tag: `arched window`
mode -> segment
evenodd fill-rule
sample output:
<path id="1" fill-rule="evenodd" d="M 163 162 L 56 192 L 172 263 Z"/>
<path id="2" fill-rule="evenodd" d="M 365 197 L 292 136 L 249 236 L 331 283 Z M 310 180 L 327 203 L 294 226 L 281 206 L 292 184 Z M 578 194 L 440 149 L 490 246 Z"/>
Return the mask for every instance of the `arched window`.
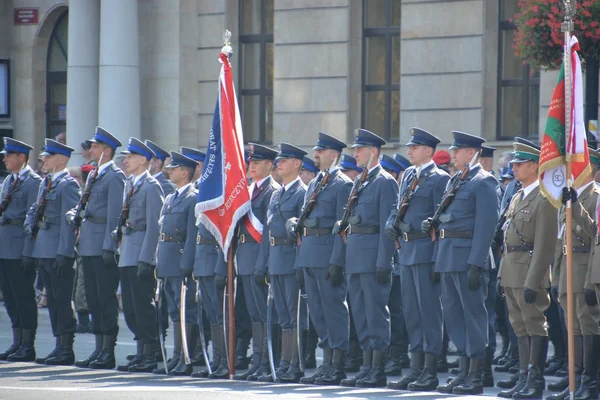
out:
<path id="1" fill-rule="evenodd" d="M 363 84 L 362 103 L 362 126 L 385 138 L 386 140 L 397 141 L 399 137 L 400 90 L 400 32 L 401 0 L 363 0 L 363 57 L 362 80 Z"/>
<path id="2" fill-rule="evenodd" d="M 68 48 L 68 12 L 64 12 L 58 19 L 51 34 L 48 48 L 46 68 L 46 137 L 51 138 L 55 138 L 60 132 L 66 132 L 67 90 L 67 70 Z"/>

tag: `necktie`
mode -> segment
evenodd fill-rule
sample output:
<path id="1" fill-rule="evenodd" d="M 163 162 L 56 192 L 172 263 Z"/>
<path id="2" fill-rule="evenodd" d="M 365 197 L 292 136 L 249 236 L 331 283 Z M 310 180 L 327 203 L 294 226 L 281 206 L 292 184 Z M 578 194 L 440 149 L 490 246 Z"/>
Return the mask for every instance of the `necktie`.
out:
<path id="1" fill-rule="evenodd" d="M 176 200 L 179 194 L 179 192 L 177 189 L 174 193 L 173 200 Z"/>

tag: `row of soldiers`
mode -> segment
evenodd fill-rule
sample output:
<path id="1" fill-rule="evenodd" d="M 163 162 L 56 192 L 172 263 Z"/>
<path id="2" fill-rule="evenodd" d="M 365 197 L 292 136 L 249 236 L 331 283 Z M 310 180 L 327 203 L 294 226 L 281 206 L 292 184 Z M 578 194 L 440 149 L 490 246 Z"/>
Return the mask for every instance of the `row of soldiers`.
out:
<path id="1" fill-rule="evenodd" d="M 314 150 L 316 177 L 306 186 L 299 177 L 306 151 L 283 142 L 277 151 L 258 144 L 249 144 L 248 169 L 252 207 L 235 232 L 236 270 L 252 325 L 253 353 L 250 368 L 236 379 L 369 387 L 387 386 L 384 362 L 391 341 L 389 299 L 400 297 L 411 356 L 409 369 L 391 388 L 461 394 L 482 393 L 486 370 L 491 368 L 495 338 L 489 301 L 496 295 L 490 279 L 498 273 L 502 295 L 506 296 L 511 323 L 518 338 L 520 367 L 512 388 L 500 396 L 512 398 L 537 398 L 544 387 L 543 369 L 548 345 L 544 311 L 548 306 L 549 271 L 558 234 L 555 214 L 537 187 L 538 147 L 523 140 L 516 142 L 512 169 L 522 186 L 503 214 L 502 239 L 495 234 L 498 221 L 498 181 L 477 162 L 485 139 L 453 131 L 453 163 L 459 172 L 451 177 L 431 160 L 440 139 L 421 129 L 413 128 L 407 146 L 411 167 L 404 172 L 399 184 L 387 170 L 393 159 L 380 154 L 385 140 L 367 130 L 357 129 L 353 146 L 358 175 L 352 181 L 337 164 L 347 144 L 320 132 Z M 209 226 L 195 210 L 198 178 L 205 155 L 194 148 L 171 153 L 170 179 L 177 189 L 165 198 L 160 183 L 148 173 L 148 165 L 161 149 L 152 143 L 131 138 L 125 151 L 124 174 L 112 161 L 120 141 L 100 127 L 90 141 L 92 155 L 99 165 L 88 179 L 83 192 L 64 170 L 73 149 L 47 138 L 44 150 L 44 169 L 51 172 L 42 180 L 26 165 L 31 146 L 5 137 L 5 163 L 12 176 L 3 183 L 0 263 L 5 301 L 13 327 L 13 345 L 3 354 L 10 361 L 33 361 L 37 317 L 32 283 L 37 269 L 48 294 L 48 306 L 56 347 L 49 355 L 36 361 L 51 365 L 74 364 L 73 342 L 75 326 L 70 300 L 75 253 L 81 256 L 96 342 L 94 353 L 77 365 L 106 370 L 115 367 L 114 349 L 118 332 L 117 287 L 121 283 L 125 320 L 138 345 L 136 355 L 119 371 L 191 374 L 191 367 L 182 354 L 186 343 L 194 343 L 204 313 L 209 320 L 214 358 L 206 370 L 195 373 L 198 377 L 225 378 L 228 370 L 222 305 L 228 269 Z M 591 180 L 579 191 L 564 192 L 563 199 L 575 201 L 574 235 L 580 242 L 574 250 L 587 274 L 576 286 L 582 360 L 592 360 L 598 327 L 592 263 L 587 267 L 595 231 L 595 200 L 587 207 L 585 192 L 598 193 Z M 299 345 L 298 292 L 305 292 L 311 319 L 323 350 L 323 362 L 312 376 L 304 376 Z M 160 317 L 156 313 L 154 298 L 158 280 L 174 327 L 174 356 L 160 369 L 157 363 Z M 459 374 L 441 386 L 437 377 L 438 359 L 443 352 L 443 328 L 459 350 Z M 347 379 L 343 357 L 349 349 L 349 304 L 363 360 L 357 375 Z M 281 340 L 277 366 L 269 364 L 273 347 L 267 297 L 272 297 Z M 581 362 L 581 388 L 588 393 L 595 384 L 595 367 Z M 564 305 L 565 279 L 558 253 L 553 276 Z M 495 251 L 504 246 L 499 272 L 495 271 Z M 281 185 L 270 176 L 276 162 Z"/>

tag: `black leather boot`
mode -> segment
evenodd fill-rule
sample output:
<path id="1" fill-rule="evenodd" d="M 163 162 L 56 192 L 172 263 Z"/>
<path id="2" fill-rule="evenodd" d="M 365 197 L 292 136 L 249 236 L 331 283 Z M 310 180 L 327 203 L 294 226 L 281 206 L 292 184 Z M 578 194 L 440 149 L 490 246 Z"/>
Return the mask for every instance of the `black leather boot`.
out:
<path id="1" fill-rule="evenodd" d="M 373 357 L 372 366 L 370 372 L 363 378 L 357 379 L 356 384 L 357 387 L 369 387 L 367 388 L 386 387 L 387 385 L 387 379 L 384 370 L 384 361 L 385 353 L 375 350 L 373 352 Z"/>
<path id="2" fill-rule="evenodd" d="M 144 345 L 140 340 L 136 341 L 136 355 L 124 365 L 120 365 L 117 367 L 117 371 L 122 372 L 128 372 L 130 367 L 131 367 L 137 364 L 141 361 L 143 356 Z"/>
<path id="3" fill-rule="evenodd" d="M 166 362 L 168 371 L 171 372 L 178 364 L 182 355 L 182 345 L 181 324 L 176 322 L 173 326 L 173 333 L 174 349 L 172 357 Z M 166 375 L 167 372 L 164 367 L 155 368 L 152 372 L 153 374 Z"/>
<path id="4" fill-rule="evenodd" d="M 312 329 L 307 331 L 302 332 L 304 355 L 304 366 L 305 370 L 310 369 L 316 368 L 316 350 L 319 340 L 317 334 Z M 306 340 L 303 339 L 306 338 Z"/>
<path id="5" fill-rule="evenodd" d="M 437 369 L 438 361 L 437 356 L 433 353 L 425 353 L 424 367 L 423 371 L 417 380 L 413 382 L 409 383 L 407 389 L 411 391 L 435 391 L 439 384 L 439 382 L 437 375 Z"/>
<path id="6" fill-rule="evenodd" d="M 298 383 L 304 375 L 304 371 L 300 369 L 299 361 L 299 357 L 298 344 L 297 337 L 298 333 L 297 329 L 293 329 L 288 332 L 288 337 L 289 345 L 291 348 L 291 356 L 290 363 L 288 368 L 279 378 L 281 382 L 286 383 Z"/>
<path id="7" fill-rule="evenodd" d="M 221 337 L 224 333 L 219 334 L 219 325 L 211 325 L 210 330 L 211 334 L 212 346 L 212 358 L 210 366 L 212 372 L 217 371 L 221 362 L 221 347 L 217 343 L 217 337 Z M 191 377 L 196 378 L 208 378 L 210 374 L 208 367 L 200 371 L 192 373 Z"/>
<path id="8" fill-rule="evenodd" d="M 269 355 L 269 351 L 267 343 L 267 328 L 266 324 L 262 324 L 262 341 L 261 348 L 262 352 L 260 356 L 260 365 L 258 369 L 253 373 L 246 378 L 247 381 L 257 381 L 261 377 L 265 377 L 270 374 Z"/>
<path id="9" fill-rule="evenodd" d="M 77 313 L 77 317 L 78 323 L 76 329 L 76 333 L 81 333 L 79 334 L 88 333 L 92 333 L 91 325 L 90 320 L 90 315 L 89 311 L 85 310 L 83 311 L 78 311 Z"/>
<path id="10" fill-rule="evenodd" d="M 216 346 L 221 354 L 220 361 L 216 369 L 213 369 L 212 374 L 209 374 L 208 378 L 213 379 L 227 379 L 229 376 L 229 370 L 228 365 L 227 354 L 225 350 L 225 339 L 224 334 L 223 325 L 212 325 L 211 328 L 211 336 L 213 339 L 213 346 Z"/>
<path id="11" fill-rule="evenodd" d="M 514 379 L 514 385 L 505 388 L 509 390 L 500 391 L 497 397 L 506 398 L 512 398 L 513 394 L 525 388 L 529 368 L 530 352 L 530 337 L 528 336 L 517 337 L 518 342 L 519 356 L 519 373 L 514 375 L 507 381 L 498 382 L 498 386 L 501 387 L 508 386 Z M 503 386 L 500 386 L 501 382 Z"/>
<path id="12" fill-rule="evenodd" d="M 565 357 L 560 358 L 558 357 L 552 356 L 548 361 L 546 365 L 545 371 L 545 375 L 548 376 L 554 376 L 559 370 L 563 368 L 567 361 Z"/>
<path id="13" fill-rule="evenodd" d="M 192 366 L 206 366 L 205 361 L 202 349 L 202 340 L 200 340 L 200 330 L 199 325 L 194 325 L 193 331 L 197 333 L 196 345 L 191 356 Z M 208 343 L 208 339 L 209 338 L 205 337 L 205 343 Z"/>
<path id="14" fill-rule="evenodd" d="M 578 388 L 580 383 L 583 370 L 583 336 L 574 336 L 574 346 L 575 370 L 577 385 Z M 569 397 L 569 390 L 568 392 L 569 380 L 568 375 L 563 377 L 556 382 L 548 384 L 548 390 L 555 392 L 560 392 L 567 391 L 567 397 Z"/>
<path id="15" fill-rule="evenodd" d="M 372 367 L 373 354 L 373 350 L 363 350 L 362 355 L 363 358 L 362 363 L 358 372 L 353 378 L 342 379 L 340 383 L 341 386 L 350 387 L 355 387 L 357 380 L 361 379 L 367 376 L 367 374 L 371 371 Z"/>
<path id="16" fill-rule="evenodd" d="M 483 372 L 482 377 L 483 387 L 486 388 L 490 387 L 494 387 L 494 378 L 492 370 L 493 351 L 490 347 L 486 347 L 483 363 Z"/>
<path id="17" fill-rule="evenodd" d="M 247 371 L 242 374 L 236 375 L 234 376 L 234 380 L 247 380 L 248 377 L 256 372 L 260 368 L 261 358 L 263 350 L 262 346 L 263 342 L 263 324 L 260 322 L 252 322 L 252 345 L 253 351 L 251 363 Z"/>
<path id="18" fill-rule="evenodd" d="M 466 379 L 469 373 L 469 358 L 466 356 L 460 356 L 458 362 L 459 360 L 459 373 L 446 384 L 444 385 L 440 385 L 436 388 L 438 392 L 445 393 L 452 393 L 453 389 L 463 383 Z"/>
<path id="19" fill-rule="evenodd" d="M 21 342 L 20 346 L 18 350 L 7 357 L 7 361 L 14 362 L 31 362 L 35 360 L 36 356 L 35 349 L 34 345 L 36 332 L 34 330 L 22 329 L 22 335 Z"/>
<path id="20" fill-rule="evenodd" d="M 545 380 L 543 375 L 547 353 L 548 345 L 548 337 L 542 336 L 532 336 L 530 342 L 530 361 L 531 366 L 529 369 L 526 385 L 523 389 L 513 394 L 513 399 L 536 399 L 541 397 L 545 388 Z"/>
<path id="21" fill-rule="evenodd" d="M 45 364 L 46 360 L 55 356 L 59 349 L 60 345 L 60 336 L 56 336 L 55 339 L 55 348 L 45 357 L 37 358 L 35 359 L 35 363 L 40 364 Z"/>
<path id="22" fill-rule="evenodd" d="M 330 370 L 332 366 L 333 350 L 327 347 L 323 348 L 323 362 L 312 375 L 303 377 L 300 379 L 300 383 L 307 384 L 315 384 L 318 378 L 326 376 Z M 319 384 L 325 384 L 324 382 Z"/>
<path id="23" fill-rule="evenodd" d="M 235 352 L 236 356 L 235 363 L 235 370 L 244 370 L 248 368 L 248 358 L 247 353 L 250 343 L 250 339 L 246 338 L 237 338 L 236 343 L 236 347 Z"/>
<path id="24" fill-rule="evenodd" d="M 292 338 L 291 336 L 292 330 L 287 329 L 285 330 L 281 330 L 281 343 L 280 360 L 275 372 L 276 378 L 271 373 L 266 376 L 259 377 L 258 380 L 260 382 L 281 382 L 280 377 L 289 369 L 292 350 Z M 277 344 L 273 343 L 273 347 L 275 348 Z"/>
<path id="25" fill-rule="evenodd" d="M 397 345 L 390 345 L 388 354 L 385 363 L 385 367 L 384 371 L 386 375 L 402 375 L 402 363 L 401 356 L 402 358 L 401 351 L 401 347 Z"/>
<path id="26" fill-rule="evenodd" d="M 499 372 L 508 372 L 512 368 L 518 366 L 518 346 L 515 346 L 511 343 L 504 359 L 500 361 L 498 365 L 494 369 L 494 371 Z"/>
<path id="27" fill-rule="evenodd" d="M 349 345 L 349 349 L 346 355 L 345 360 L 344 368 L 346 372 L 358 372 L 361 365 L 362 357 L 362 352 L 359 345 L 358 341 L 350 341 Z"/>
<path id="28" fill-rule="evenodd" d="M 388 384 L 388 388 L 398 390 L 406 390 L 409 384 L 417 380 L 421 375 L 423 371 L 425 360 L 425 354 L 422 352 L 412 352 L 410 358 L 410 366 L 407 372 L 402 376 L 400 380 L 391 382 Z"/>
<path id="29" fill-rule="evenodd" d="M 574 396 L 575 400 L 594 400 L 598 398 L 596 385 L 596 381 L 598 368 L 599 344 L 598 342 L 599 336 L 587 335 L 583 337 L 583 354 L 584 370 L 579 388 L 575 391 Z"/>
<path id="30" fill-rule="evenodd" d="M 169 368 L 169 375 L 176 376 L 190 376 L 193 371 L 193 366 L 190 359 L 190 364 L 185 364 L 185 358 L 182 351 L 178 361 L 174 368 Z M 192 337 L 194 332 L 193 331 L 192 324 L 185 324 L 185 332 L 182 332 L 181 328 L 181 324 L 174 324 L 179 326 L 179 333 L 180 341 L 182 344 L 183 335 L 186 335 L 187 343 L 191 345 L 194 340 Z M 193 344 L 195 345 L 195 341 Z"/>
<path id="31" fill-rule="evenodd" d="M 68 333 L 60 336 L 60 344 L 59 349 L 56 354 L 52 358 L 48 358 L 45 363 L 47 365 L 57 365 L 66 366 L 73 365 L 75 360 L 75 356 L 73 350 L 74 333 Z"/>
<path id="32" fill-rule="evenodd" d="M 22 341 L 22 329 L 20 328 L 12 328 L 13 340 L 12 344 L 8 347 L 8 349 L 1 353 L 0 354 L 0 360 L 4 361 L 5 360 L 11 355 L 15 353 L 16 353 L 20 346 Z"/>
<path id="33" fill-rule="evenodd" d="M 501 359 L 506 355 L 510 341 L 508 336 L 506 335 L 507 336 L 502 336 L 502 346 L 500 351 L 492 360 L 492 365 L 497 365 L 500 359 Z"/>
<path id="34" fill-rule="evenodd" d="M 340 385 L 341 381 L 347 377 L 344 370 L 344 352 L 339 349 L 334 349 L 332 355 L 331 365 L 327 372 L 316 379 L 315 382 L 316 385 Z"/>
<path id="35" fill-rule="evenodd" d="M 511 374 L 509 378 L 505 380 L 498 381 L 495 386 L 502 389 L 511 389 L 516 385 L 519 380 L 520 372 L 519 373 Z M 525 376 L 526 378 L 526 374 L 525 372 Z"/>
<path id="36" fill-rule="evenodd" d="M 88 368 L 90 363 L 95 360 L 99 356 L 102 349 L 103 343 L 103 334 L 95 334 L 95 349 L 86 359 L 77 361 L 75 362 L 75 366 L 81 368 Z"/>
<path id="37" fill-rule="evenodd" d="M 144 343 L 143 350 L 142 359 L 136 364 L 131 366 L 128 371 L 132 373 L 150 373 L 157 368 L 156 349 L 156 342 L 150 343 Z"/>
<path id="38" fill-rule="evenodd" d="M 452 394 L 465 395 L 475 395 L 483 393 L 483 382 L 482 378 L 483 372 L 483 359 L 479 358 L 471 358 L 470 363 L 469 374 L 463 383 L 453 388 Z"/>
<path id="39" fill-rule="evenodd" d="M 116 364 L 115 353 L 115 349 L 117 337 L 112 335 L 103 335 L 103 342 L 102 349 L 98 358 L 89 364 L 89 368 L 94 369 L 100 369 L 105 370 L 114 369 Z"/>

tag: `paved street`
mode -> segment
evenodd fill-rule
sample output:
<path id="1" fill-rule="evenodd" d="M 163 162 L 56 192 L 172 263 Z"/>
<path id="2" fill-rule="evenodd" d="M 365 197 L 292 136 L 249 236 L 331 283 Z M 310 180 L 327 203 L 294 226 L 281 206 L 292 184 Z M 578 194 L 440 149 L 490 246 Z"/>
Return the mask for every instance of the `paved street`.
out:
<path id="1" fill-rule="evenodd" d="M 295 399 L 363 399 L 402 398 L 437 399 L 456 396 L 427 393 L 403 392 L 384 389 L 358 389 L 333 387 L 236 382 L 221 380 L 205 380 L 186 378 L 163 377 L 150 374 L 124 374 L 114 371 L 98 371 L 68 367 L 55 367 L 43 366 L 31 363 L 8 363 L 0 362 L 0 400 L 74 399 L 81 400 L 101 399 L 105 400 L 126 398 L 131 399 L 167 399 L 171 400 L 195 398 L 206 395 L 211 399 L 272 399 L 276 398 Z M 39 355 L 45 355 L 53 349 L 54 340 L 50 332 L 50 325 L 47 310 L 41 309 L 39 315 L 40 327 L 37 334 L 36 349 Z M 121 330 L 117 348 L 118 363 L 124 363 L 126 355 L 135 350 L 135 344 L 121 314 L 120 321 Z M 0 347 L 4 350 L 10 343 L 11 338 L 10 323 L 4 307 L 0 305 Z M 75 337 L 76 358 L 83 358 L 93 351 L 93 335 L 86 334 Z M 490 389 L 485 390 L 485 396 L 469 396 L 479 398 L 486 397 L 493 398 L 499 389 Z M 506 379 L 508 374 L 495 373 L 496 380 Z M 444 380 L 449 374 L 441 374 L 440 381 Z M 556 380 L 558 378 L 548 378 L 547 382 Z M 169 354 L 173 350 L 169 347 Z"/>

